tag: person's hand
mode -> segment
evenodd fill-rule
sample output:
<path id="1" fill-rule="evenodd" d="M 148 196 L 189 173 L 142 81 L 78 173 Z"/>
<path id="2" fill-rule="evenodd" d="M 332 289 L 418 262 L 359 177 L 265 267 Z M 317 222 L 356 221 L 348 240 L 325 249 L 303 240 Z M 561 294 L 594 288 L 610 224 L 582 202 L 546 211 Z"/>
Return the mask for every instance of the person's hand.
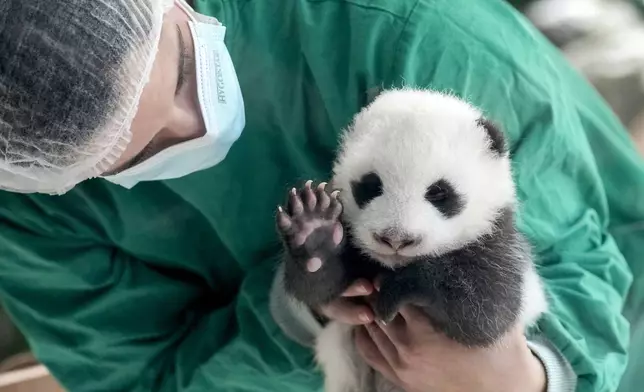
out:
<path id="1" fill-rule="evenodd" d="M 342 297 L 319 309 L 314 309 L 314 311 L 332 320 L 338 321 L 346 324 L 357 325 L 362 325 L 370 323 L 374 320 L 374 314 L 370 306 L 364 301 L 355 301 L 360 297 L 366 297 L 370 295 L 374 292 L 374 285 L 367 280 L 361 279 L 355 282 L 343 293 Z"/>
<path id="2" fill-rule="evenodd" d="M 398 386 L 409 392 L 541 392 L 546 392 L 546 376 L 541 362 L 531 352 L 527 344 L 522 328 L 515 328 L 497 346 L 486 348 L 468 348 L 450 339 L 432 328 L 424 314 L 417 308 L 405 306 L 391 323 L 384 325 L 377 323 L 371 323 L 356 329 L 355 341 L 359 352 L 368 364 Z"/>

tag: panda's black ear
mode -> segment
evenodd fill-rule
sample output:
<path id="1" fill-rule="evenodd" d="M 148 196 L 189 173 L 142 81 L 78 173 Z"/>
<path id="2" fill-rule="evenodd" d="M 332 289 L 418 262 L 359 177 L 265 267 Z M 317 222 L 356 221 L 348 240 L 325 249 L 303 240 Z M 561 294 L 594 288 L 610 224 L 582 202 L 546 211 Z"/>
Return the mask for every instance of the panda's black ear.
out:
<path id="1" fill-rule="evenodd" d="M 500 156 L 507 154 L 507 146 L 504 134 L 503 133 L 496 124 L 495 124 L 486 118 L 482 117 L 477 120 L 477 124 L 483 128 L 486 132 L 490 140 L 490 148 L 492 151 Z"/>

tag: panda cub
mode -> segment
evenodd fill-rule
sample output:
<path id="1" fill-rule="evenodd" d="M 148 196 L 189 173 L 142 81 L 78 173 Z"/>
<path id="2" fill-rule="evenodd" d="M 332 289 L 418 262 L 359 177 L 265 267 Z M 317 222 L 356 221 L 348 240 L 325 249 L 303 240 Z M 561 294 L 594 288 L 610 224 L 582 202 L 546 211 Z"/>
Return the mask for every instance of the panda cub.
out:
<path id="1" fill-rule="evenodd" d="M 529 245 L 513 224 L 516 199 L 509 155 L 503 134 L 473 106 L 453 96 L 425 90 L 402 89 L 385 91 L 355 117 L 353 124 L 344 132 L 331 183 L 314 186 L 310 180 L 299 190 L 291 189 L 285 208 L 279 207 L 275 220 L 285 248 L 284 271 L 285 292 L 314 310 L 335 300 L 358 278 L 379 279 L 381 288 L 371 303 L 376 317 L 386 322 L 393 320 L 402 304 L 413 304 L 424 310 L 431 324 L 450 338 L 469 346 L 486 346 L 494 344 L 517 323 L 532 324 L 547 307 L 546 297 L 532 261 Z M 316 357 L 325 374 L 326 392 L 366 392 L 396 390 L 361 360 L 352 341 L 352 326 L 330 321 L 324 328 L 316 343 Z"/>

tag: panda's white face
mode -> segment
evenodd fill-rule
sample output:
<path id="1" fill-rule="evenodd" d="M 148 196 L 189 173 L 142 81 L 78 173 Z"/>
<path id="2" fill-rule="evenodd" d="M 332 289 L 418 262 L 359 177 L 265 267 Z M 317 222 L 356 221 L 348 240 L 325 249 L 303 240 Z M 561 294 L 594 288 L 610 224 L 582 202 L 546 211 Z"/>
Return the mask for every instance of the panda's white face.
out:
<path id="1" fill-rule="evenodd" d="M 515 198 L 510 162 L 500 133 L 474 107 L 454 97 L 429 91 L 404 89 L 384 92 L 369 106 L 356 116 L 353 126 L 344 134 L 340 153 L 334 168 L 333 187 L 341 190 L 340 196 L 344 206 L 344 221 L 349 223 L 353 235 L 363 250 L 387 266 L 398 266 L 415 257 L 425 255 L 438 255 L 457 249 L 491 231 L 495 220 L 502 209 L 513 206 Z"/>

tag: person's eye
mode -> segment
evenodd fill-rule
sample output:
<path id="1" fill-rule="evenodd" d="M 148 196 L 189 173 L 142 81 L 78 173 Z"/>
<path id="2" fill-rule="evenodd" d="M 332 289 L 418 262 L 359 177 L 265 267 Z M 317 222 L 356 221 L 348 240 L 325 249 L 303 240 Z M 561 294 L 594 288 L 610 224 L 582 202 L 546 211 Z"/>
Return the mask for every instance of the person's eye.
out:
<path id="1" fill-rule="evenodd" d="M 182 31 L 177 24 L 176 28 L 178 36 L 179 55 L 177 84 L 175 94 L 179 93 L 184 85 L 190 72 L 190 56 L 186 46 Z"/>

